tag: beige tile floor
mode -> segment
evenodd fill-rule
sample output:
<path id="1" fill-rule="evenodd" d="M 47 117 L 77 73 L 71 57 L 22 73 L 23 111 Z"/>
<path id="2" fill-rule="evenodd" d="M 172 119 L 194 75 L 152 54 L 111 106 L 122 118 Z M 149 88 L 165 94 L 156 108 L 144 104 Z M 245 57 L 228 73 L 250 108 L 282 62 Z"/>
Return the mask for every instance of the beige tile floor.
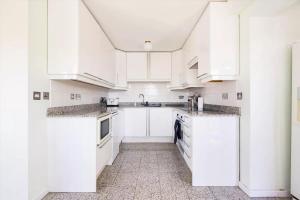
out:
<path id="1" fill-rule="evenodd" d="M 112 166 L 107 166 L 97 180 L 97 193 L 49 193 L 43 200 L 120 200 L 188 200 L 246 200 L 251 199 L 237 187 L 191 187 L 191 173 L 179 153 L 175 145 L 171 144 L 122 144 L 120 153 L 114 162 Z M 277 198 L 259 198 L 262 199 L 268 199 L 272 200 Z"/>

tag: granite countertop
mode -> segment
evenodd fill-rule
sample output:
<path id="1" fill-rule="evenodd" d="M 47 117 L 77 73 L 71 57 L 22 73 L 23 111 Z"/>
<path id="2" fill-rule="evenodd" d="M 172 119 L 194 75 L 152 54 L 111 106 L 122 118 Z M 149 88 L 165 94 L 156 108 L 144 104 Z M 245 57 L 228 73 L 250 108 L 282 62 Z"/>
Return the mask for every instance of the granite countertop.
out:
<path id="1" fill-rule="evenodd" d="M 53 107 L 48 109 L 47 112 L 47 117 L 94 117 L 98 118 L 99 117 L 103 117 L 112 113 L 115 112 L 115 109 L 110 109 L 100 105 L 101 104 L 85 104 L 83 105 L 68 106 L 60 107 Z"/>
<path id="2" fill-rule="evenodd" d="M 205 111 L 200 112 L 196 111 L 192 111 L 187 108 L 185 103 L 161 103 L 161 107 L 146 107 L 140 104 L 128 103 L 123 103 L 118 107 L 106 107 L 102 105 L 98 104 L 88 104 L 71 106 L 57 107 L 53 107 L 48 109 L 47 113 L 47 117 L 95 117 L 99 118 L 116 112 L 120 109 L 127 108 L 173 108 L 183 112 L 188 115 L 192 117 L 215 116 L 239 116 L 239 108 L 234 107 L 209 105 L 205 104 L 204 107 Z"/>
<path id="3" fill-rule="evenodd" d="M 186 108 L 176 108 L 180 111 L 181 111 L 185 112 L 183 113 L 186 114 L 191 117 L 198 117 L 215 116 L 222 116 L 220 117 L 229 116 L 239 116 L 239 114 L 232 113 L 228 113 L 221 111 L 206 111 L 208 110 L 200 111 L 192 111 Z"/>

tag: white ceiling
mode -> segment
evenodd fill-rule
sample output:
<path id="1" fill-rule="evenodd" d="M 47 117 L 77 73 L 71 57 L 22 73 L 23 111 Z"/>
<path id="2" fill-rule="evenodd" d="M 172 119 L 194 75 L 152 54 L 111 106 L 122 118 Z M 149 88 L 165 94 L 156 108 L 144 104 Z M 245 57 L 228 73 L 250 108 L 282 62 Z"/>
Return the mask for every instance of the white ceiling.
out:
<path id="1" fill-rule="evenodd" d="M 153 51 L 170 51 L 181 48 L 186 39 L 203 11 L 209 0 L 84 0 L 86 4 L 94 15 L 115 46 L 116 48 L 128 51 L 143 51 L 144 49 L 143 45 L 145 40 L 149 40 L 152 41 Z"/>

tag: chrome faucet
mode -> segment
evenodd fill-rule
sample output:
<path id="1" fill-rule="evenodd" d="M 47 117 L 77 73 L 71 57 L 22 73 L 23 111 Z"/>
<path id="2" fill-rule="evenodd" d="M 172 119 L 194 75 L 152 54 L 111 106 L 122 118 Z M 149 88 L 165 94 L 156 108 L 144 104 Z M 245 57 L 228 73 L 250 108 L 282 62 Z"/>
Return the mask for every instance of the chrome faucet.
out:
<path id="1" fill-rule="evenodd" d="M 144 94 L 139 94 L 139 99 L 142 95 L 143 98 L 142 105 L 146 104 L 144 102 Z"/>

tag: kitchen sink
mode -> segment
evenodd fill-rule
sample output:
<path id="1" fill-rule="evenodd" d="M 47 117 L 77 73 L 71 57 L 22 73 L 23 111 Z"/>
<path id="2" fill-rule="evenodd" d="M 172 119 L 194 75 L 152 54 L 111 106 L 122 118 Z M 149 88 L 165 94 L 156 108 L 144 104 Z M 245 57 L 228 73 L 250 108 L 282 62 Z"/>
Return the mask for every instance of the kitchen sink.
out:
<path id="1" fill-rule="evenodd" d="M 149 103 L 147 102 L 142 105 L 145 107 L 161 107 L 161 103 Z"/>

